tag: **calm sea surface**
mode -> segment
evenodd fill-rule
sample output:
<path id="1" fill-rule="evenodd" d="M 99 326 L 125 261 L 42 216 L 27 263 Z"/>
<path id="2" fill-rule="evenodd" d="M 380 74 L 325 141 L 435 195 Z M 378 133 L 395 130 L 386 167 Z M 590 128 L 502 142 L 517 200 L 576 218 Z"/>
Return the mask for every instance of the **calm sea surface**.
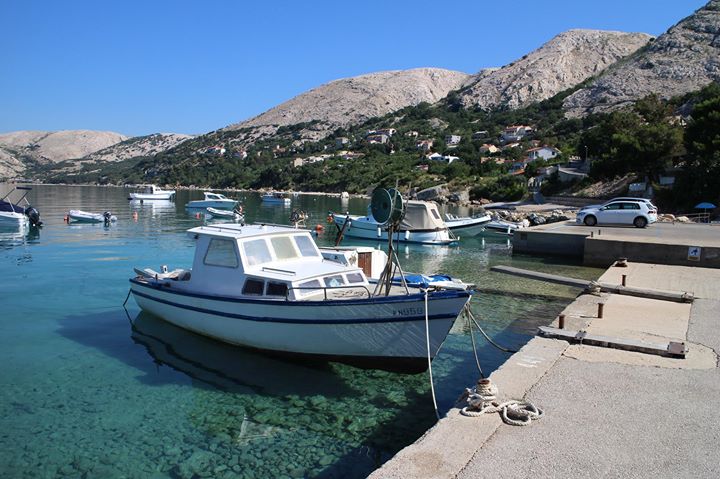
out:
<path id="1" fill-rule="evenodd" d="M 175 202 L 149 202 L 136 206 L 127 201 L 128 190 L 119 188 L 36 186 L 28 197 L 41 214 L 45 226 L 22 235 L 3 228 L 0 237 L 0 477 L 142 478 L 153 477 L 299 477 L 362 478 L 420 436 L 435 420 L 427 374 L 407 375 L 360 369 L 334 363 L 302 364 L 270 358 L 193 335 L 140 312 L 132 299 L 128 303 L 129 318 L 122 307 L 134 267 L 191 267 L 194 245 L 184 231 L 205 221 L 184 210 L 186 201 L 203 198 L 200 191 L 179 191 Z M 462 240 L 459 247 L 400 246 L 400 257 L 405 271 L 449 274 L 477 284 L 483 292 L 473 299 L 473 309 L 487 331 L 497 342 L 515 349 L 529 340 L 539 324 L 547 324 L 577 293 L 571 289 L 488 272 L 491 265 L 504 264 L 590 279 L 598 278 L 600 271 L 553 259 L 511 256 L 506 238 L 490 236 Z M 432 366 L 441 413 L 447 412 L 464 389 L 479 379 L 467 326 L 459 319 Z M 242 201 L 248 222 L 286 223 L 293 208 L 308 210 L 311 224 L 323 224 L 327 228 L 317 239 L 322 246 L 332 244 L 335 228 L 324 221 L 328 210 L 365 214 L 366 199 L 299 195 L 289 207 L 261 205 L 258 194 L 228 192 Z M 68 209 L 113 212 L 119 220 L 111 226 L 66 224 L 63 219 Z M 480 362 L 487 375 L 508 358 L 476 334 Z M 0 183 L 0 198 L 11 187 Z M 345 245 L 374 243 L 358 243 L 347 237 Z"/>

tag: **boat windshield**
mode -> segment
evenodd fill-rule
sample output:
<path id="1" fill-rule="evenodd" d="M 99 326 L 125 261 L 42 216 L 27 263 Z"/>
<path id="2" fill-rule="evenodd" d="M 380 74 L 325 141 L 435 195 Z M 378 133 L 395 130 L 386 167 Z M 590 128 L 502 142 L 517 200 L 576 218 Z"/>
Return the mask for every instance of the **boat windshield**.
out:
<path id="1" fill-rule="evenodd" d="M 286 261 L 296 259 L 302 257 L 321 257 L 311 238 L 305 235 L 289 235 L 287 236 L 274 236 L 269 238 L 268 242 L 266 238 L 261 238 L 244 241 L 242 244 L 244 253 L 248 266 L 255 266 L 274 261 Z"/>

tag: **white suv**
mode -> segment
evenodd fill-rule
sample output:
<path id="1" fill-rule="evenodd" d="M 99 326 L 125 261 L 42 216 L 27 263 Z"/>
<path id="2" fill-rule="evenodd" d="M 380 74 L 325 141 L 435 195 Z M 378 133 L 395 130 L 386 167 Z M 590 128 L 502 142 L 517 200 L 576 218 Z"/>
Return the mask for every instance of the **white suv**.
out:
<path id="1" fill-rule="evenodd" d="M 603 205 L 592 207 L 578 211 L 576 219 L 576 223 L 588 226 L 594 226 L 598 224 L 634 225 L 635 227 L 642 228 L 657 221 L 657 209 L 650 203 L 645 200 L 622 201 L 614 200 Z"/>

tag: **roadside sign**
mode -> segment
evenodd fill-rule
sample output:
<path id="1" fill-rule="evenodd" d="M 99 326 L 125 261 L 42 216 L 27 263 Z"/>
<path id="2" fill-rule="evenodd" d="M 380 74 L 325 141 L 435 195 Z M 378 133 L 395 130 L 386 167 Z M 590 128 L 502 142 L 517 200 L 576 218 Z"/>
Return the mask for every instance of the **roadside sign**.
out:
<path id="1" fill-rule="evenodd" d="M 687 259 L 691 261 L 699 261 L 701 256 L 701 247 L 691 246 L 688 249 L 688 254 Z"/>

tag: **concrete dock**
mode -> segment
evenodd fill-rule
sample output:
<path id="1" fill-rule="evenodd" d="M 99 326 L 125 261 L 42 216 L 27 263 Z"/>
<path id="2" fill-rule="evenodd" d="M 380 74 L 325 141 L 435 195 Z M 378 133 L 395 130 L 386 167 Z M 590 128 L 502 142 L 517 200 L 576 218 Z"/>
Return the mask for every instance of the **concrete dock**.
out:
<path id="1" fill-rule="evenodd" d="M 374 478 L 496 478 L 615 477 L 720 477 L 720 414 L 720 370 L 717 365 L 720 348 L 720 269 L 632 263 L 625 268 L 611 266 L 598 281 L 618 284 L 625 273 L 628 283 L 641 288 L 694 293 L 692 304 L 602 293 L 581 295 L 563 311 L 566 329 L 642 341 L 683 341 L 688 349 L 685 359 L 680 359 L 535 337 L 489 377 L 499 388 L 499 399 L 526 399 L 544 410 L 545 416 L 525 428 L 505 425 L 496 413 L 475 418 L 463 416 L 454 408 L 417 442 L 404 449 L 369 477 Z M 598 318 L 598 303 L 604 303 L 602 318 Z"/>
<path id="2" fill-rule="evenodd" d="M 608 266 L 618 258 L 623 257 L 635 262 L 654 263 L 720 268 L 720 224 L 672 223 L 655 223 L 645 228 L 636 228 L 632 226 L 601 226 L 589 227 L 577 224 L 573 221 L 548 224 L 523 229 L 515 233 L 512 240 L 513 252 L 520 253 L 546 254 L 582 257 L 584 264 L 591 266 Z"/>

